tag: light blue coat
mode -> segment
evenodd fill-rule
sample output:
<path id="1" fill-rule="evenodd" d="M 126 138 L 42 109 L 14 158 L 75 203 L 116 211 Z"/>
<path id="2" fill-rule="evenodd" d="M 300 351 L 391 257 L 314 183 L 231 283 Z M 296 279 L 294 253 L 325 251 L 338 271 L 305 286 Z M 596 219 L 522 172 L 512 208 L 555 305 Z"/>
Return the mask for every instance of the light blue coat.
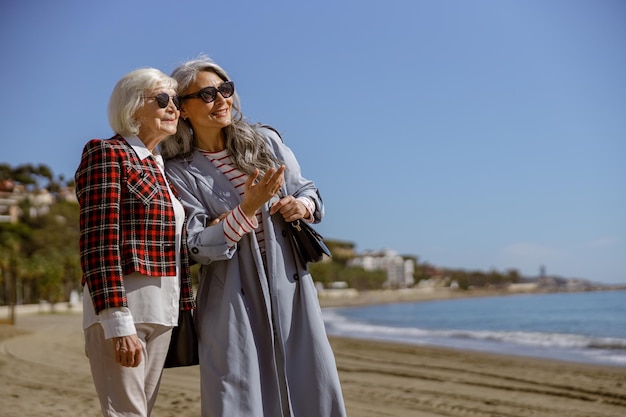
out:
<path id="1" fill-rule="evenodd" d="M 202 416 L 292 417 L 338 417 L 346 415 L 334 356 L 328 341 L 312 277 L 293 251 L 286 231 L 288 226 L 280 214 L 269 216 L 271 201 L 262 208 L 266 253 L 265 267 L 254 232 L 246 234 L 235 247 L 229 248 L 225 241 L 222 222 L 210 227 L 204 227 L 213 219 L 237 206 L 241 198 L 228 179 L 205 157 L 196 150 L 189 158 L 165 161 L 167 174 L 182 199 L 188 218 L 188 242 L 191 258 L 201 264 L 200 281 L 197 297 L 196 323 L 199 333 L 202 407 Z M 322 220 L 324 212 L 322 200 L 313 182 L 302 177 L 299 165 L 293 153 L 272 129 L 259 128 L 276 156 L 286 165 L 284 193 L 312 198 L 316 205 L 315 222 Z"/>

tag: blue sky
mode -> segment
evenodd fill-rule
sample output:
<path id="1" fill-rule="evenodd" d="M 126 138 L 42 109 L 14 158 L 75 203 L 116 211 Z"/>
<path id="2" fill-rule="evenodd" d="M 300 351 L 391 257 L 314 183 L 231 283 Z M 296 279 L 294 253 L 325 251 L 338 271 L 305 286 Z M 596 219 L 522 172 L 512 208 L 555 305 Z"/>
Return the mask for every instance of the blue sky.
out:
<path id="1" fill-rule="evenodd" d="M 45 163 L 57 174 L 72 177 L 85 142 L 91 138 L 112 136 L 105 112 L 111 90 L 119 77 L 138 67 L 154 66 L 169 74 L 180 62 L 206 52 L 227 70 L 235 82 L 248 120 L 274 125 L 298 157 L 305 175 L 317 183 L 325 200 L 327 216 L 317 229 L 326 237 L 355 243 L 357 251 L 391 249 L 437 266 L 482 271 L 516 269 L 526 276 L 536 276 L 543 264 L 548 274 L 626 285 L 626 2 L 619 0 L 466 0 L 312 1 L 178 1 L 25 1 L 0 3 L 1 113 L 4 129 L 0 138 L 0 163 Z"/>

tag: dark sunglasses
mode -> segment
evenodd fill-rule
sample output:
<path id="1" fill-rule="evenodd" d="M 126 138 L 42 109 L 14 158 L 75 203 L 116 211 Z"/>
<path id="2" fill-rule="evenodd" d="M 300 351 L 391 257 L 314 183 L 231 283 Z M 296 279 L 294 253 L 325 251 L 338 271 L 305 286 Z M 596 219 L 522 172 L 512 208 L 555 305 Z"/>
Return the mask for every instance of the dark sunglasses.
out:
<path id="1" fill-rule="evenodd" d="M 180 100 L 178 96 L 170 96 L 166 93 L 160 93 L 155 96 L 151 97 L 144 97 L 147 98 L 154 98 L 160 108 L 166 108 L 169 104 L 170 99 L 171 97 L 172 101 L 177 109 L 180 110 Z"/>
<path id="2" fill-rule="evenodd" d="M 216 88 L 212 86 L 206 87 L 198 91 L 198 92 L 180 97 L 180 101 L 192 98 L 200 98 L 206 103 L 210 103 L 216 99 L 218 91 L 223 98 L 228 98 L 232 96 L 235 91 L 235 87 L 233 81 L 226 81 Z"/>

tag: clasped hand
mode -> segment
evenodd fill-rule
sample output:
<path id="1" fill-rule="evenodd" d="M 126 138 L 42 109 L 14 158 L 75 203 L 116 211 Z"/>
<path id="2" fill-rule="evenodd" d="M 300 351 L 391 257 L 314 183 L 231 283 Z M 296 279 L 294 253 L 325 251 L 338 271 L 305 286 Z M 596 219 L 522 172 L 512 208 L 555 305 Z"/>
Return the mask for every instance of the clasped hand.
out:
<path id="1" fill-rule="evenodd" d="M 290 195 L 281 199 L 273 204 L 270 209 L 270 216 L 277 212 L 280 212 L 286 222 L 290 222 L 304 218 L 308 217 L 309 213 L 306 207 L 294 197 Z"/>

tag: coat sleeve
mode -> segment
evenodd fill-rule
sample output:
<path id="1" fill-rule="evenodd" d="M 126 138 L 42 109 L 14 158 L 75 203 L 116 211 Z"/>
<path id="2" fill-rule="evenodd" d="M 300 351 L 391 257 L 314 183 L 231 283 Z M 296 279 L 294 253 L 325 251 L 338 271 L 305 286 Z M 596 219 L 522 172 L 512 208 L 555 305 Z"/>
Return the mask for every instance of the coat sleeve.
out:
<path id="1" fill-rule="evenodd" d="M 80 204 L 80 257 L 84 283 L 87 284 L 93 301 L 96 314 L 105 309 L 113 307 L 127 307 L 127 301 L 123 281 L 120 251 L 120 209 L 122 173 L 120 165 L 113 149 L 102 140 L 92 140 L 85 145 L 75 177 L 77 198 Z"/>
<path id="2" fill-rule="evenodd" d="M 214 219 L 229 209 L 225 208 L 218 209 L 210 207 L 209 201 L 212 190 L 200 187 L 194 177 L 186 167 L 187 162 L 179 160 L 168 160 L 166 164 L 166 171 L 169 179 L 175 186 L 185 208 L 187 219 L 187 227 L 189 255 L 196 262 L 205 265 L 215 261 L 232 259 L 238 246 L 229 247 L 226 241 L 224 233 L 224 222 L 220 221 L 217 225 L 207 226 Z"/>
<path id="3" fill-rule="evenodd" d="M 283 141 L 280 135 L 274 129 L 266 127 L 260 127 L 259 130 L 266 140 L 270 148 L 276 157 L 284 163 L 286 167 L 284 193 L 296 197 L 309 197 L 315 204 L 314 219 L 314 223 L 319 223 L 322 219 L 324 215 L 324 207 L 322 198 L 314 182 L 302 176 L 301 169 L 296 157 L 292 151 Z"/>

